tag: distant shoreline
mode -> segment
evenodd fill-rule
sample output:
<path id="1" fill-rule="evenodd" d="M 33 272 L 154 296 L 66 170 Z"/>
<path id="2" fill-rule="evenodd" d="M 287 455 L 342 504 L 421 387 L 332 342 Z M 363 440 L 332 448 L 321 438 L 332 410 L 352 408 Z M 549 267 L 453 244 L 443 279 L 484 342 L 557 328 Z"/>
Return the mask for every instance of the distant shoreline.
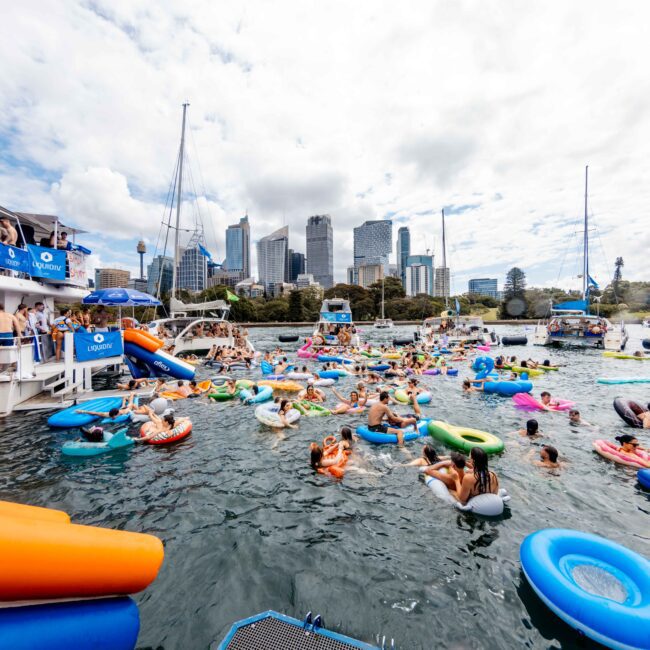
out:
<path id="1" fill-rule="evenodd" d="M 236 323 L 240 326 L 248 328 L 265 327 L 310 327 L 316 323 L 310 321 L 296 322 L 274 322 L 248 322 Z M 487 328 L 493 325 L 535 325 L 541 319 L 523 319 L 519 320 L 503 320 L 485 321 L 484 323 Z M 394 325 L 420 325 L 423 320 L 407 320 L 405 321 L 394 321 Z M 371 321 L 355 321 L 355 325 L 366 326 L 373 326 L 374 320 Z M 626 320 L 626 324 L 641 324 L 641 319 Z M 611 321 L 616 324 L 620 321 Z"/>

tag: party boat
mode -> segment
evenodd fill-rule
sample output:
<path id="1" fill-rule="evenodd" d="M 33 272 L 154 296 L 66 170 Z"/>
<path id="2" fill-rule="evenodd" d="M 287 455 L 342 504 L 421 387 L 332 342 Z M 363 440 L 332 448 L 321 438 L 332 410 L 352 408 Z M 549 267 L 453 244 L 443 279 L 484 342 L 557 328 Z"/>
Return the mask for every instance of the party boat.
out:
<path id="1" fill-rule="evenodd" d="M 342 345 L 338 335 L 342 329 L 348 330 L 350 334 L 350 341 L 346 344 L 357 348 L 360 344 L 360 339 L 355 325 L 352 319 L 352 314 L 349 301 L 345 299 L 332 298 L 323 300 L 320 310 L 319 318 L 312 335 L 312 339 L 314 347 L 319 347 L 335 345 Z"/>

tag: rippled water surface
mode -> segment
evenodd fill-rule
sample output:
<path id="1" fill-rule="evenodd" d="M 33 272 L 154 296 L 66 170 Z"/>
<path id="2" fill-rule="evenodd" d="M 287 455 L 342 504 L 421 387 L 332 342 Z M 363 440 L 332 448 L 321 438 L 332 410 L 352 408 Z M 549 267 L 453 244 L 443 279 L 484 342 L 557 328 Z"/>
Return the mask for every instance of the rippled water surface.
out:
<path id="1" fill-rule="evenodd" d="M 535 380 L 535 392 L 546 389 L 559 397 L 574 399 L 591 427 L 570 427 L 565 413 L 537 414 L 544 436 L 533 444 L 506 433 L 523 426 L 529 415 L 516 410 L 508 398 L 462 394 L 459 377 L 422 377 L 434 394 L 433 404 L 424 407 L 425 415 L 497 433 L 506 439 L 506 451 L 490 463 L 513 498 L 502 519 L 490 521 L 463 514 L 435 499 L 413 470 L 400 465 L 419 454 L 424 438 L 404 449 L 358 443 L 357 464 L 340 483 L 310 471 L 307 445 L 349 422 L 356 425 L 362 418 L 302 418 L 299 429 L 279 436 L 256 422 L 252 408 L 233 403 L 183 402 L 177 411 L 192 418 L 195 430 L 189 439 L 173 447 L 141 447 L 92 460 L 70 461 L 60 455 L 61 444 L 75 434 L 47 429 L 45 413 L 17 414 L 0 422 L 0 498 L 65 509 L 76 522 L 154 533 L 165 541 L 165 562 L 156 583 L 137 597 L 142 623 L 139 648 L 207 648 L 222 637 L 232 622 L 269 608 L 301 618 L 309 610 L 322 614 L 326 626 L 370 642 L 379 634 L 394 638 L 399 649 L 590 647 L 541 605 L 521 576 L 518 549 L 525 535 L 542 527 L 571 527 L 604 535 L 650 556 L 650 496 L 637 485 L 634 471 L 605 461 L 591 451 L 592 439 L 610 438 L 626 428 L 610 406 L 617 394 L 649 401 L 650 385 L 602 386 L 595 383 L 596 376 L 650 375 L 650 363 L 604 359 L 600 352 L 550 352 L 531 346 L 507 350 L 540 359 L 547 356 L 569 367 Z M 557 446 L 567 465 L 557 476 L 534 467 L 525 459 L 530 450 L 546 442 Z M 257 349 L 271 349 L 284 329 L 251 329 Z M 364 334 L 376 342 L 410 334 L 412 326 L 377 333 L 368 328 Z M 630 350 L 637 349 L 642 327 L 634 326 Z M 522 328 L 496 328 L 499 333 L 520 334 Z M 339 390 L 348 390 L 354 379 L 339 381 Z M 650 436 L 637 431 L 643 443 L 650 446 Z"/>

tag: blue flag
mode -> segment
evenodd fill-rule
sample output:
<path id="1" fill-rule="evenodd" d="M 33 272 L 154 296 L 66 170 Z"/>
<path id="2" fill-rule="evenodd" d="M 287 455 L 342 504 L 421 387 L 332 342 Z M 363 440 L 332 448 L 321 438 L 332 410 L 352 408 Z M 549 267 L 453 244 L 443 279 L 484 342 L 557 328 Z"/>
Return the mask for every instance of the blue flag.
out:
<path id="1" fill-rule="evenodd" d="M 588 284 L 589 286 L 594 288 L 597 289 L 599 288 L 599 285 L 589 274 L 587 275 L 588 279 Z"/>
<path id="2" fill-rule="evenodd" d="M 460 304 L 457 298 L 455 300 L 455 304 L 456 312 L 459 316 L 460 314 Z"/>
<path id="3" fill-rule="evenodd" d="M 210 253 L 203 245 L 199 244 L 198 243 L 198 247 L 199 251 L 202 255 L 210 260 L 212 259 L 212 257 Z"/>

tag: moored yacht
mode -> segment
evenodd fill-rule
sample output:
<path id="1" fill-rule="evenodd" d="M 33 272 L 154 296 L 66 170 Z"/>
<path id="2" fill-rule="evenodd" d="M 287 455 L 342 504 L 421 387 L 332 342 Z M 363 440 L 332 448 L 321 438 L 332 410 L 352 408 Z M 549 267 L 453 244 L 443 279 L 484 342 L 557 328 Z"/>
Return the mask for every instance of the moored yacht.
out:
<path id="1" fill-rule="evenodd" d="M 426 318 L 418 329 L 417 334 L 420 340 L 429 345 L 440 344 L 450 347 L 473 345 L 485 345 L 491 338 L 493 342 L 495 337 L 491 337 L 480 316 L 460 316 L 450 309 L 446 309 L 437 317 Z"/>
<path id="2" fill-rule="evenodd" d="M 582 287 L 582 299 L 563 303 L 553 306 L 551 302 L 550 316 L 548 320 L 538 322 L 533 340 L 536 345 L 549 345 L 588 348 L 600 348 L 612 351 L 623 350 L 628 340 L 628 334 L 623 321 L 615 325 L 602 316 L 591 314 L 589 308 L 590 290 L 599 287 L 589 274 L 588 190 L 588 165 L 585 169 L 585 186 Z"/>
<path id="3" fill-rule="evenodd" d="M 312 337 L 314 347 L 321 347 L 335 345 L 342 345 L 358 347 L 360 343 L 360 338 L 353 320 L 349 301 L 345 299 L 333 298 L 323 300 L 320 311 L 319 320 L 316 324 Z"/>

